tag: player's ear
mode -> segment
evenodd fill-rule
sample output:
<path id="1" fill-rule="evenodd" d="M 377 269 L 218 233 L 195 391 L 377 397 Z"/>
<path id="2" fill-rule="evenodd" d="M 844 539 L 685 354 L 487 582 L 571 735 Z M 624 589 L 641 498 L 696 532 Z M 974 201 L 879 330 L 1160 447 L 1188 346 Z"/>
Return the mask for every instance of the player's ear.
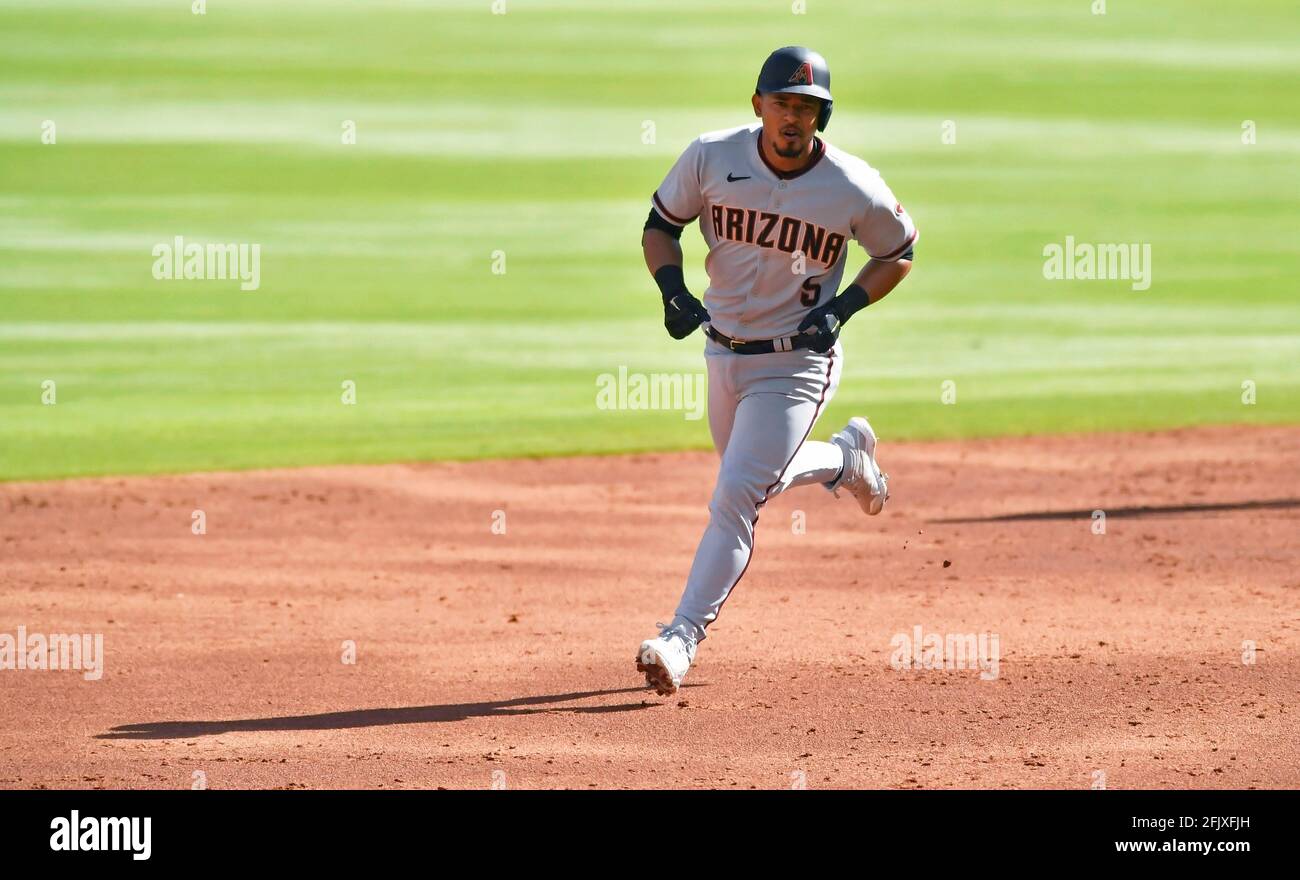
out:
<path id="1" fill-rule="evenodd" d="M 756 117 L 762 117 L 761 106 L 761 98 L 760 94 L 757 90 L 752 97 L 752 103 L 754 111 Z"/>

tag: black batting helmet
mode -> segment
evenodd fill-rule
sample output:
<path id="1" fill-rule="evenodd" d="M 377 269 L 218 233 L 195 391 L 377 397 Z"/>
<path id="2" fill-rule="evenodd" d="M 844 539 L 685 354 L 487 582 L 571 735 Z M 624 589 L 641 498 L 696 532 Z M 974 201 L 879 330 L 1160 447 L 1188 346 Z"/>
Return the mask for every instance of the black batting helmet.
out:
<path id="1" fill-rule="evenodd" d="M 822 107 L 818 117 L 818 130 L 824 130 L 832 112 L 832 96 L 830 90 L 830 73 L 825 59 L 819 53 L 804 47 L 791 46 L 778 49 L 771 54 L 764 63 L 759 73 L 756 89 L 758 94 L 784 92 L 809 95 L 822 100 Z"/>

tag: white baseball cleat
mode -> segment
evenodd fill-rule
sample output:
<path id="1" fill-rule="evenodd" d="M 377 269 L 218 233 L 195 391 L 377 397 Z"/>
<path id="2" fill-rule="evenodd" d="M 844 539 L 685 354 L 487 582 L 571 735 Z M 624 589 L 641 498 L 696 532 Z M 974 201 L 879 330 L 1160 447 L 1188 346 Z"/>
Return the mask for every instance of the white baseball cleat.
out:
<path id="1" fill-rule="evenodd" d="M 888 498 L 888 475 L 882 472 L 875 460 L 876 435 L 865 417 L 853 417 L 846 427 L 832 436 L 831 442 L 841 447 L 845 459 L 841 475 L 827 487 L 838 497 L 838 490 L 843 488 L 855 497 L 864 512 L 873 516 L 879 514 Z"/>
<path id="2" fill-rule="evenodd" d="M 643 641 L 637 654 L 637 670 L 645 674 L 647 686 L 654 688 L 660 696 L 669 696 L 678 690 L 686 673 L 694 659 L 697 643 L 695 639 L 670 626 L 657 625 L 661 627 L 660 636 Z"/>

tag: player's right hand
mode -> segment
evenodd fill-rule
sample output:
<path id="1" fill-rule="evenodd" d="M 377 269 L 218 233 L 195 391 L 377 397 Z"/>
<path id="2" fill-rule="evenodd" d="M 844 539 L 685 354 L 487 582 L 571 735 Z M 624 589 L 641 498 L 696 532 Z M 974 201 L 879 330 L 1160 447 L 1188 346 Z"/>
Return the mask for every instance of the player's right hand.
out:
<path id="1" fill-rule="evenodd" d="M 701 302 L 688 292 L 682 291 L 665 301 L 665 327 L 672 337 L 679 340 L 688 336 L 703 323 L 710 321 L 710 317 Z"/>

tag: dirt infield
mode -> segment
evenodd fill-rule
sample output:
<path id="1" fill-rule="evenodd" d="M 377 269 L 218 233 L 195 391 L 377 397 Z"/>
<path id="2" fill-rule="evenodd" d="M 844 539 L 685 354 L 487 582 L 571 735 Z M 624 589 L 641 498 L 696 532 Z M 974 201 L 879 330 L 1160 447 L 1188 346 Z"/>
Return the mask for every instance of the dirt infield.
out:
<path id="1" fill-rule="evenodd" d="M 756 559 L 714 626 L 679 697 L 664 700 L 641 688 L 634 649 L 672 611 L 704 521 L 717 458 L 702 454 L 337 468 L 0 485 L 0 632 L 103 634 L 102 678 L 80 671 L 0 670 L 0 787 L 503 787 L 1047 787 L 1110 788 L 1300 787 L 1300 571 L 1300 428 L 1216 428 L 1145 434 L 881 445 L 881 462 L 892 475 L 890 506 L 875 520 L 818 488 L 796 490 L 769 503 L 758 526 Z M 922 634 L 996 634 L 997 668 L 893 668 L 893 638 Z M 193 533 L 193 511 L 204 511 L 206 534 Z M 355 663 L 344 663 L 347 640 L 356 643 Z"/>

